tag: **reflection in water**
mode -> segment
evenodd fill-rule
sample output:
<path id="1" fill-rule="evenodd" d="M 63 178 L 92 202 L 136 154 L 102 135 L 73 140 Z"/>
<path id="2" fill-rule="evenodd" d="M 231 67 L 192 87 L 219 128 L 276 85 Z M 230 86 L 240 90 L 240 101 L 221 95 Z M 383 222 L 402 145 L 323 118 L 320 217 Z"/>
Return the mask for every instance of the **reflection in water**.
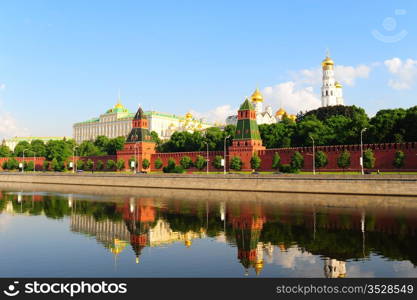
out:
<path id="1" fill-rule="evenodd" d="M 115 265 L 121 252 L 130 247 L 135 255 L 135 262 L 140 264 L 143 248 L 167 246 L 181 241 L 185 247 L 192 247 L 193 240 L 213 238 L 237 248 L 236 257 L 248 276 L 250 269 L 259 275 L 267 264 L 278 264 L 286 268 L 294 268 L 294 264 L 282 261 L 287 257 L 294 257 L 293 251 L 306 258 L 317 256 L 321 258 L 324 276 L 331 278 L 346 277 L 349 263 L 353 261 L 370 261 L 372 256 L 377 255 L 390 260 L 411 262 L 415 268 L 417 264 L 417 244 L 416 240 L 417 218 L 415 211 L 391 210 L 377 209 L 373 210 L 320 207 L 293 207 L 286 205 L 247 201 L 229 202 L 219 202 L 168 200 L 152 198 L 130 197 L 110 199 L 106 202 L 86 200 L 80 195 L 67 195 L 17 192 L 0 192 L 0 212 L 12 215 L 43 215 L 48 218 L 59 219 L 70 217 L 70 231 L 93 237 L 114 255 Z"/>

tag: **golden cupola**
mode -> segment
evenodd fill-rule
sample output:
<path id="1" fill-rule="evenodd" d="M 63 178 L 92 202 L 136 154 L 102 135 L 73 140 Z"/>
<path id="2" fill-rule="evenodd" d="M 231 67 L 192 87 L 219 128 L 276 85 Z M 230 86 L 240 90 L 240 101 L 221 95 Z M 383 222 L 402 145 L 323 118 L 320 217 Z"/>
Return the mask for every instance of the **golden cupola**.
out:
<path id="1" fill-rule="evenodd" d="M 187 114 L 186 112 L 185 118 L 187 119 L 191 119 L 192 117 L 192 115 L 189 111 Z"/>
<path id="2" fill-rule="evenodd" d="M 263 102 L 264 98 L 263 100 L 263 96 L 257 87 L 256 89 L 251 96 L 251 100 L 254 102 Z"/>
<path id="3" fill-rule="evenodd" d="M 326 56 L 326 57 L 322 62 L 322 68 L 325 69 L 332 69 L 334 65 L 334 63 L 332 59 L 328 56 Z"/>
<path id="4" fill-rule="evenodd" d="M 342 88 L 343 87 L 341 83 L 337 81 L 335 83 L 335 87 L 338 88 Z"/>
<path id="5" fill-rule="evenodd" d="M 286 111 L 282 108 L 280 108 L 275 114 L 276 117 L 282 117 L 285 113 L 286 115 Z"/>

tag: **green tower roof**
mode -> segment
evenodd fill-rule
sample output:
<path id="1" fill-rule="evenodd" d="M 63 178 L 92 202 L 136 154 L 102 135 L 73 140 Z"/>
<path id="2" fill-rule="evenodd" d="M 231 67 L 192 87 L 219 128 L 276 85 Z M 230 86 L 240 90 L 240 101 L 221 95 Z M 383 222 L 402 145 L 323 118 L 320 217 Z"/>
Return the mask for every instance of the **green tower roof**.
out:
<path id="1" fill-rule="evenodd" d="M 246 98 L 244 102 L 242 104 L 239 109 L 240 111 L 243 110 L 254 110 L 254 108 L 252 104 L 248 98 Z"/>
<path id="2" fill-rule="evenodd" d="M 259 131 L 258 125 L 256 119 L 252 119 L 249 117 L 246 118 L 238 120 L 236 128 L 236 133 L 234 139 L 245 140 L 261 140 L 261 137 Z M 253 106 L 247 98 L 246 99 L 240 107 L 239 111 L 250 110 L 250 111 L 254 111 L 254 107 Z"/>

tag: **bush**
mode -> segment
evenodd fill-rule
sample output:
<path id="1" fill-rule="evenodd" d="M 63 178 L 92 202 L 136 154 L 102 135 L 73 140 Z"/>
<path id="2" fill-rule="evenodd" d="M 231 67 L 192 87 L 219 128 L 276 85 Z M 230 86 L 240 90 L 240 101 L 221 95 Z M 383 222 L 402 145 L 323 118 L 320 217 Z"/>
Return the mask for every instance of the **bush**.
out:
<path id="1" fill-rule="evenodd" d="M 103 170 L 104 166 L 104 165 L 103 161 L 99 160 L 98 159 L 96 166 L 97 170 Z"/>
<path id="2" fill-rule="evenodd" d="M 61 171 L 61 165 L 55 157 L 51 162 L 51 168 L 55 171 Z"/>
<path id="3" fill-rule="evenodd" d="M 315 154 L 315 167 L 318 169 L 325 167 L 328 163 L 328 159 L 326 154 L 322 151 L 317 151 Z"/>
<path id="4" fill-rule="evenodd" d="M 184 171 L 184 168 L 180 165 L 177 166 L 176 165 L 173 171 L 173 173 L 184 173 L 185 169 Z"/>
<path id="5" fill-rule="evenodd" d="M 182 157 L 180 161 L 180 165 L 185 169 L 189 169 L 192 165 L 192 160 L 189 156 L 185 156 L 183 157 Z"/>
<path id="6" fill-rule="evenodd" d="M 368 149 L 364 152 L 363 157 L 363 163 L 365 168 L 369 169 L 374 168 L 376 159 L 375 158 L 373 151 L 370 149 Z"/>
<path id="7" fill-rule="evenodd" d="M 7 170 L 8 168 L 8 161 L 6 160 L 4 161 L 3 161 L 2 165 L 2 169 Z"/>
<path id="8" fill-rule="evenodd" d="M 84 162 L 83 160 L 79 160 L 76 162 L 77 170 L 83 170 L 84 168 Z"/>
<path id="9" fill-rule="evenodd" d="M 217 169 L 222 169 L 223 167 L 221 163 L 222 159 L 223 159 L 222 156 L 218 155 L 216 156 L 215 157 L 213 161 L 213 166 Z"/>
<path id="10" fill-rule="evenodd" d="M 93 170 L 94 166 L 94 162 L 90 159 L 88 159 L 86 163 L 86 170 Z"/>
<path id="11" fill-rule="evenodd" d="M 345 150 L 344 150 L 339 157 L 338 156 L 337 163 L 338 167 L 343 169 L 343 171 L 350 166 L 351 162 L 350 159 L 350 155 L 349 151 Z"/>
<path id="12" fill-rule="evenodd" d="M 116 166 L 116 165 L 115 161 L 110 159 L 110 160 L 107 161 L 106 165 L 106 169 L 110 170 L 114 170 Z"/>
<path id="13" fill-rule="evenodd" d="M 18 169 L 19 169 L 19 162 L 14 158 L 10 158 L 7 163 L 7 169 L 11 170 Z"/>
<path id="14" fill-rule="evenodd" d="M 261 160 L 259 156 L 255 153 L 254 153 L 250 161 L 251 167 L 252 169 L 256 170 L 260 167 L 261 163 Z"/>
<path id="15" fill-rule="evenodd" d="M 203 157 L 204 156 L 198 155 L 196 159 L 194 164 L 197 169 L 201 171 L 202 170 L 203 170 L 207 163 L 206 159 Z"/>
<path id="16" fill-rule="evenodd" d="M 122 159 L 118 160 L 117 159 L 116 166 L 117 170 L 121 171 L 122 170 L 124 169 L 125 165 L 125 161 Z"/>
<path id="17" fill-rule="evenodd" d="M 166 165 L 163 169 L 164 174 L 165 173 L 174 173 L 174 170 L 176 166 L 175 160 L 172 158 L 171 157 L 168 161 L 167 167 Z"/>
<path id="18" fill-rule="evenodd" d="M 149 168 L 150 164 L 149 160 L 145 158 L 145 159 L 142 160 L 142 166 L 145 170 Z"/>
<path id="19" fill-rule="evenodd" d="M 291 158 L 291 162 L 290 165 L 292 169 L 295 173 L 298 173 L 304 166 L 304 158 L 300 152 L 297 151 L 296 150 Z"/>
<path id="20" fill-rule="evenodd" d="M 230 167 L 232 170 L 239 171 L 241 170 L 243 164 L 240 157 L 236 156 L 232 157 L 230 164 Z"/>
<path id="21" fill-rule="evenodd" d="M 395 152 L 395 156 L 394 159 L 393 164 L 396 168 L 400 168 L 404 167 L 405 163 L 405 155 L 403 151 L 398 150 L 398 151 Z"/>
<path id="22" fill-rule="evenodd" d="M 272 166 L 273 169 L 278 169 L 276 170 L 280 169 L 281 161 L 280 155 L 276 152 L 275 152 L 273 157 Z"/>
<path id="23" fill-rule="evenodd" d="M 34 162 L 32 161 L 28 161 L 30 162 L 24 162 L 24 169 L 27 171 L 33 171 L 34 169 Z"/>
<path id="24" fill-rule="evenodd" d="M 43 163 L 43 170 L 45 171 L 49 171 L 50 167 L 50 162 L 46 160 L 44 160 Z"/>
<path id="25" fill-rule="evenodd" d="M 290 164 L 282 164 L 281 166 L 280 164 L 279 170 L 280 172 L 285 173 L 295 173 L 295 171 L 291 166 Z"/>
<path id="26" fill-rule="evenodd" d="M 159 158 L 157 158 L 154 163 L 154 165 L 156 169 L 160 169 L 163 165 L 163 163 L 161 159 Z"/>

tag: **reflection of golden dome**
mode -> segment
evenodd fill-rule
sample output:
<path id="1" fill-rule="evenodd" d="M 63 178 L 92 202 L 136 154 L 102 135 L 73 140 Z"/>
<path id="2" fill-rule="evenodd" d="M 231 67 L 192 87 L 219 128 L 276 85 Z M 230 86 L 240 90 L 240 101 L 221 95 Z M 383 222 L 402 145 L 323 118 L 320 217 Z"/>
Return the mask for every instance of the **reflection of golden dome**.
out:
<path id="1" fill-rule="evenodd" d="M 185 240 L 185 245 L 188 249 L 192 244 L 192 241 L 190 240 Z"/>
<path id="2" fill-rule="evenodd" d="M 251 96 L 251 100 L 254 102 L 263 102 L 263 97 L 261 93 L 257 87 L 256 89 Z"/>
<path id="3" fill-rule="evenodd" d="M 276 117 L 282 116 L 287 113 L 286 112 L 283 108 L 280 108 L 275 114 Z"/>
<path id="4" fill-rule="evenodd" d="M 344 273 L 341 274 L 340 273 L 338 277 L 341 278 L 345 278 L 346 276 L 346 274 Z"/>
<path id="5" fill-rule="evenodd" d="M 256 274 L 259 275 L 261 270 L 263 269 L 263 260 L 258 261 L 256 262 L 254 267 L 255 269 Z"/>
<path id="6" fill-rule="evenodd" d="M 139 257 L 138 258 L 137 256 L 135 261 L 137 265 L 139 262 Z"/>
<path id="7" fill-rule="evenodd" d="M 335 87 L 338 88 L 342 88 L 343 87 L 342 84 L 340 84 L 337 80 L 335 83 Z"/>
<path id="8" fill-rule="evenodd" d="M 192 114 L 189 112 L 185 115 L 186 119 L 191 119 L 192 118 Z"/>
<path id="9" fill-rule="evenodd" d="M 331 67 L 329 66 L 333 67 L 334 66 L 334 62 L 333 61 L 330 57 L 326 56 L 326 57 L 322 62 L 322 66 L 323 68 L 327 67 Z"/>
<path id="10" fill-rule="evenodd" d="M 127 244 L 125 241 L 117 239 L 114 239 L 114 243 L 109 248 L 110 252 L 116 255 L 117 255 L 123 251 Z"/>

